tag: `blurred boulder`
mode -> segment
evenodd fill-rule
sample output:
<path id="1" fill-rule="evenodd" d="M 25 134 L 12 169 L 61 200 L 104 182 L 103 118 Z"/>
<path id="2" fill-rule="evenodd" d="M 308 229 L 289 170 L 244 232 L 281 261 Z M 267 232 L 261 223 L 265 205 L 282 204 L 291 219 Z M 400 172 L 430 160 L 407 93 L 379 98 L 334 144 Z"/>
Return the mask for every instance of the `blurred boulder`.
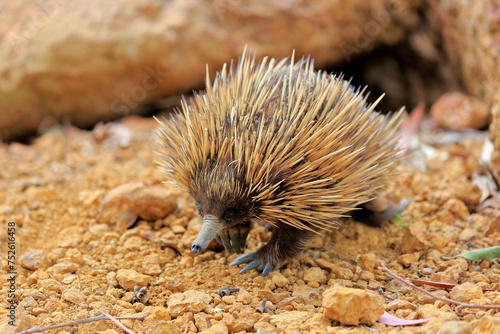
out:
<path id="1" fill-rule="evenodd" d="M 483 129 L 489 124 L 490 114 L 490 110 L 489 106 L 480 100 L 472 96 L 459 92 L 448 92 L 437 99 L 430 108 L 430 117 L 437 125 L 443 128 L 453 130 L 479 129 Z"/>
<path id="2" fill-rule="evenodd" d="M 492 158 L 492 164 L 495 171 L 500 172 L 500 4 L 498 0 L 485 0 L 481 1 L 427 0 L 429 6 L 427 13 L 430 21 L 441 34 L 448 57 L 450 61 L 461 75 L 463 83 L 467 92 L 485 102 L 491 109 L 490 138 L 495 148 Z"/>
<path id="3" fill-rule="evenodd" d="M 43 1 L 17 0 L 0 4 L 0 126 L 0 140 L 12 139 L 37 130 L 43 124 L 49 125 L 54 122 L 69 121 L 79 126 L 90 126 L 101 120 L 109 120 L 140 111 L 139 107 L 160 97 L 202 87 L 207 63 L 212 73 L 224 63 L 238 57 L 246 44 L 260 55 L 279 57 L 290 55 L 292 50 L 296 49 L 296 57 L 311 54 L 318 66 L 330 63 L 349 61 L 381 44 L 389 45 L 399 42 L 407 31 L 418 23 L 417 8 L 422 1 L 380 0 L 357 0 L 344 2 L 324 0 L 312 2 L 304 0 L 266 2 L 254 0 L 123 0 L 107 1 L 47 0 Z"/>

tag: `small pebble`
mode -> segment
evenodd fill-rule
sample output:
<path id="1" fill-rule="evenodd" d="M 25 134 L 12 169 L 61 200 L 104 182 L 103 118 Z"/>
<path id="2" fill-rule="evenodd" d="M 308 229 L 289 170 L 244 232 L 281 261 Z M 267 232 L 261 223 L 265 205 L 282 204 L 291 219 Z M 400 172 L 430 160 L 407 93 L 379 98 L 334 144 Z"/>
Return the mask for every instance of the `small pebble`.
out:
<path id="1" fill-rule="evenodd" d="M 280 272 L 276 272 L 271 278 L 273 282 L 277 287 L 281 288 L 289 284 L 289 280 L 282 274 Z"/>
<path id="2" fill-rule="evenodd" d="M 465 321 L 449 321 L 444 323 L 443 323 L 437 334 L 470 334 L 472 333 L 472 329 L 471 324 Z"/>
<path id="3" fill-rule="evenodd" d="M 152 277 L 139 273 L 132 269 L 119 269 L 116 275 L 116 279 L 121 287 L 128 291 L 133 291 L 135 286 L 148 286 L 151 281 L 152 281 Z"/>
<path id="4" fill-rule="evenodd" d="M 187 312 L 191 312 L 195 313 L 200 312 L 206 309 L 208 305 L 212 302 L 213 298 L 208 294 L 195 290 L 188 290 L 181 293 L 175 293 L 168 297 L 167 302 L 167 310 L 169 314 L 172 318 L 176 318 L 186 313 Z"/>
<path id="5" fill-rule="evenodd" d="M 19 259 L 21 266 L 27 269 L 32 270 L 43 269 L 49 266 L 51 262 L 47 258 L 45 251 L 41 250 L 34 249 L 26 252 L 21 255 Z"/>
<path id="6" fill-rule="evenodd" d="M 309 282 L 307 283 L 311 282 L 319 284 L 324 284 L 326 281 L 326 275 L 324 271 L 321 268 L 317 267 L 314 267 L 307 269 L 304 274 L 304 281 Z"/>
<path id="7" fill-rule="evenodd" d="M 84 293 L 79 290 L 74 288 L 70 288 L 70 289 L 65 290 L 62 295 L 63 299 L 72 303 L 76 305 L 78 305 L 84 302 L 87 298 Z"/>
<path id="8" fill-rule="evenodd" d="M 450 298 L 457 301 L 467 303 L 474 299 L 479 299 L 484 297 L 484 294 L 480 286 L 474 284 L 469 282 L 457 285 L 450 291 Z"/>
<path id="9" fill-rule="evenodd" d="M 270 321 L 271 324 L 278 328 L 286 328 L 293 325 L 298 326 L 302 324 L 312 316 L 308 312 L 304 311 L 288 311 L 290 312 L 285 312 L 277 314 L 272 315 Z"/>
<path id="10" fill-rule="evenodd" d="M 261 318 L 261 314 L 255 311 L 255 309 L 249 306 L 245 305 L 239 309 L 238 313 L 234 312 L 230 313 L 223 313 L 223 321 L 227 327 L 230 332 L 237 332 L 248 331 L 253 328 L 254 324 Z"/>
<path id="11" fill-rule="evenodd" d="M 357 263 L 358 266 L 365 270 L 372 271 L 377 265 L 377 258 L 375 254 L 373 253 L 366 253 L 359 256 Z"/>

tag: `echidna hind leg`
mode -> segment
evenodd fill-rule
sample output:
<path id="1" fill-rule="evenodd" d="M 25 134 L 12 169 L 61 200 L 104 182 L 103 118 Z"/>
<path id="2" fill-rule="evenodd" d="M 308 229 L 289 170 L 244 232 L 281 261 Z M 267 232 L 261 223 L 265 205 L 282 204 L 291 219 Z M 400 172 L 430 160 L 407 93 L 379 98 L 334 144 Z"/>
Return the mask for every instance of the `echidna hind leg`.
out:
<path id="1" fill-rule="evenodd" d="M 392 219 L 395 215 L 400 214 L 404 211 L 411 201 L 410 199 L 402 199 L 398 204 L 392 203 L 391 204 L 388 209 L 382 212 L 378 213 L 376 212 L 374 216 L 374 220 L 378 223 L 379 223 Z"/>
<path id="2" fill-rule="evenodd" d="M 368 202 L 358 207 L 362 210 L 354 210 L 351 215 L 356 220 L 374 226 L 380 226 L 384 222 L 393 219 L 395 215 L 402 213 L 410 203 L 410 199 L 402 199 L 399 203 L 395 203 L 386 199 L 379 197 L 372 201 Z"/>
<path id="3" fill-rule="evenodd" d="M 273 270 L 278 269 L 288 260 L 294 257 L 303 250 L 306 242 L 312 235 L 312 233 L 304 230 L 300 230 L 291 226 L 283 224 L 279 227 L 274 227 L 273 230 L 272 235 L 268 243 L 257 251 L 245 254 L 235 259 L 230 265 L 234 266 L 239 264 L 248 263 L 240 272 L 241 273 L 254 269 L 261 271 L 263 276 L 267 276 L 268 273 Z"/>

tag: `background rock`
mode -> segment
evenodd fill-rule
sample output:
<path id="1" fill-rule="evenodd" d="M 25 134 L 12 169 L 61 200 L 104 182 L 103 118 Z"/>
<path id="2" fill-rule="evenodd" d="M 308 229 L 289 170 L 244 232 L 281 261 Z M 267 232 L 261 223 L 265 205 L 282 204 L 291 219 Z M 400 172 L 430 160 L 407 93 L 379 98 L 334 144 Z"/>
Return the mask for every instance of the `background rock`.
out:
<path id="1" fill-rule="evenodd" d="M 154 220 L 163 218 L 174 211 L 177 207 L 176 196 L 171 190 L 164 187 L 147 185 L 142 182 L 131 182 L 121 185 L 108 192 L 101 205 L 97 220 L 102 223 L 115 225 L 119 228 L 125 230 L 134 224 L 138 217 L 148 220 Z"/>
<path id="2" fill-rule="evenodd" d="M 310 53 L 319 66 L 335 62 L 349 61 L 381 44 L 393 44 L 402 39 L 406 31 L 418 22 L 416 8 L 420 1 L 355 0 L 347 2 L 318 1 L 313 4 L 305 0 L 270 2 L 230 0 L 174 0 L 100 1 L 50 0 L 42 2 L 21 0 L 0 5 L 0 34 L 3 38 L 0 50 L 0 139 L 14 138 L 61 120 L 70 121 L 79 126 L 90 126 L 103 119 L 112 119 L 131 113 L 141 113 L 141 106 L 159 97 L 187 91 L 202 84 L 207 63 L 213 72 L 224 63 L 240 55 L 246 44 L 259 54 L 277 57 L 288 56 L 294 48 L 298 57 Z"/>
<path id="3" fill-rule="evenodd" d="M 489 124 L 490 112 L 490 107 L 482 101 L 478 99 L 460 92 L 450 92 L 441 96 L 432 106 L 430 110 L 430 117 L 438 125 L 444 128 L 454 130 L 481 129 Z"/>
<path id="4" fill-rule="evenodd" d="M 456 71 L 461 74 L 463 84 L 467 92 L 483 101 L 491 107 L 492 119 L 490 126 L 490 137 L 496 149 L 493 155 L 493 167 L 500 172 L 500 8 L 497 0 L 474 1 L 428 0 L 429 8 L 427 12 L 429 19 L 440 33 L 448 56 Z"/>
<path id="5" fill-rule="evenodd" d="M 93 126 L 97 121 L 114 119 L 132 113 L 144 113 L 148 104 L 160 98 L 202 87 L 206 63 L 214 73 L 224 63 L 239 56 L 244 46 L 248 45 L 260 55 L 283 57 L 295 49 L 298 57 L 308 53 L 315 59 L 317 67 L 343 63 L 359 69 L 359 73 L 348 73 L 346 77 L 360 75 L 363 85 L 378 85 L 373 93 L 388 92 L 386 100 L 395 105 L 406 104 L 409 110 L 419 100 L 432 102 L 445 90 L 460 89 L 484 102 L 491 110 L 490 138 L 494 144 L 493 167 L 500 172 L 500 17 L 497 0 L 474 1 L 428 0 L 381 0 L 338 2 L 323 0 L 312 5 L 304 0 L 285 2 L 269 2 L 233 0 L 174 0 L 100 1 L 50 0 L 42 1 L 20 0 L 1 3 L 0 11 L 0 140 L 11 140 L 47 127 L 54 123 L 68 121 L 83 127 Z M 382 60 L 373 62 L 368 69 L 354 62 L 362 55 L 381 47 Z M 429 72 L 440 72 L 438 81 L 422 72 L 418 65 L 425 58 L 434 66 L 422 65 Z M 404 65 L 396 64 L 390 56 L 404 42 L 401 57 L 407 60 Z"/>

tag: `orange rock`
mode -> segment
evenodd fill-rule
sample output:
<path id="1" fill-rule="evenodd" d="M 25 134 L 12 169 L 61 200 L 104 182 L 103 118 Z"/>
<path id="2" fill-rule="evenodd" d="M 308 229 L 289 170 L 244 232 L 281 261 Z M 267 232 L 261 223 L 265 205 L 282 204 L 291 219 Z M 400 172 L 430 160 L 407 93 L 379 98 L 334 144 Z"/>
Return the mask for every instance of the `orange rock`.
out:
<path id="1" fill-rule="evenodd" d="M 172 191 L 167 188 L 156 186 L 150 186 L 140 182 L 130 182 L 122 185 L 111 190 L 106 196 L 101 205 L 98 217 L 98 221 L 102 223 L 112 224 L 116 224 L 125 229 L 129 227 L 140 217 L 147 220 L 154 220 L 163 218 L 174 211 L 177 206 L 176 198 Z"/>
<path id="2" fill-rule="evenodd" d="M 484 297 L 483 292 L 481 287 L 469 282 L 468 282 L 455 286 L 450 292 L 450 297 L 455 300 L 462 302 L 468 303 L 473 299 L 478 299 Z"/>
<path id="3" fill-rule="evenodd" d="M 441 127 L 453 130 L 471 129 L 481 129 L 488 125 L 490 118 L 490 109 L 488 105 L 482 101 L 472 96 L 457 92 L 451 92 L 443 95 L 432 105 L 430 112 L 430 117 Z"/>
<path id="4" fill-rule="evenodd" d="M 338 321 L 344 325 L 360 325 L 358 324 L 372 325 L 377 321 L 384 312 L 385 306 L 381 297 L 370 291 L 343 287 L 343 286 L 336 285 L 323 293 L 323 301 L 322 305 L 325 310 L 325 317 Z"/>

